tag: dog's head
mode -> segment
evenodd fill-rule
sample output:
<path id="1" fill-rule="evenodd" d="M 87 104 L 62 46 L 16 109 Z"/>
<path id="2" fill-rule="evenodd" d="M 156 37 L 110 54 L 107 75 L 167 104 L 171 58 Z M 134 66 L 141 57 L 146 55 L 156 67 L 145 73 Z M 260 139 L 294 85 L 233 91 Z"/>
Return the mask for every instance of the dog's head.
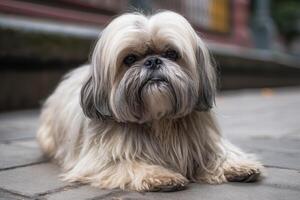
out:
<path id="1" fill-rule="evenodd" d="M 149 17 L 139 14 L 125 14 L 115 19 L 106 27 L 97 43 L 92 56 L 90 75 L 81 92 L 81 104 L 84 112 L 88 117 L 104 119 L 107 117 L 111 117 L 120 122 L 133 122 L 142 123 L 162 118 L 177 118 L 188 114 L 195 109 L 202 111 L 208 111 L 213 105 L 215 93 L 215 73 L 211 63 L 209 54 L 207 49 L 192 27 L 186 19 L 180 15 L 169 11 L 161 12 Z"/>

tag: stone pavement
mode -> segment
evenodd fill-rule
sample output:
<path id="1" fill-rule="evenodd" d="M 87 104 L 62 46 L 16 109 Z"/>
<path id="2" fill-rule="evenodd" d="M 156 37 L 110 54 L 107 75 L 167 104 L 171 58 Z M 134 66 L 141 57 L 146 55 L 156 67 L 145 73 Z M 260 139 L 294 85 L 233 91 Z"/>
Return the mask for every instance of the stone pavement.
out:
<path id="1" fill-rule="evenodd" d="M 300 88 L 282 88 L 278 89 L 246 90 L 222 92 L 217 99 L 217 106 L 214 111 L 218 118 L 224 135 L 243 149 L 258 155 L 266 167 L 267 177 L 259 183 L 231 183 L 219 185 L 191 184 L 183 191 L 167 193 L 140 193 L 115 190 L 102 190 L 85 185 L 71 184 L 60 181 L 58 177 L 59 169 L 56 165 L 50 163 L 43 157 L 35 140 L 35 134 L 38 124 L 38 117 L 39 111 L 35 110 L 20 111 L 0 114 L 0 200 L 31 199 L 67 200 L 84 199 L 152 199 L 193 200 L 200 199 L 245 200 L 256 199 L 271 200 L 300 199 Z"/>

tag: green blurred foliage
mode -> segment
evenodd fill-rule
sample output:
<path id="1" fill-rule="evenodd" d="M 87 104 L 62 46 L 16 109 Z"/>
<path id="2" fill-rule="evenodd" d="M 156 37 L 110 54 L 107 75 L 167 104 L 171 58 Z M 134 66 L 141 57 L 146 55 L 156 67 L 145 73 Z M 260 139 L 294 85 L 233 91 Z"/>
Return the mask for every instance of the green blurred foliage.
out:
<path id="1" fill-rule="evenodd" d="M 273 0 L 272 3 L 272 14 L 275 21 L 279 29 L 279 30 L 283 35 L 288 43 L 292 41 L 296 36 L 300 34 L 300 0 Z"/>

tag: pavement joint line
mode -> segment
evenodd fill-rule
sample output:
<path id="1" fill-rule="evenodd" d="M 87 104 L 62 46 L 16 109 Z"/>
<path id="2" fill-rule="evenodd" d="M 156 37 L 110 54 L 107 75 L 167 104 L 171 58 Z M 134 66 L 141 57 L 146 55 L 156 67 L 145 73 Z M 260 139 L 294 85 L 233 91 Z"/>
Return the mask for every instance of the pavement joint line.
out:
<path id="1" fill-rule="evenodd" d="M 34 136 L 29 136 L 27 137 L 20 138 L 10 139 L 4 140 L 0 140 L 0 143 L 8 143 L 8 144 L 12 143 L 16 141 L 34 141 L 32 140 L 36 141 L 36 137 Z"/>
<path id="2" fill-rule="evenodd" d="M 130 191 L 116 190 L 114 190 L 106 194 L 99 196 L 86 199 L 89 200 L 104 200 L 110 197 L 112 197 L 112 195 L 118 195 L 130 193 Z M 140 192 L 139 192 L 139 193 L 143 194 Z"/>
<path id="3" fill-rule="evenodd" d="M 44 197 L 44 196 L 52 194 L 57 193 L 64 191 L 66 191 L 70 189 L 75 189 L 85 185 L 86 185 L 88 184 L 74 183 L 72 184 L 71 184 L 61 187 L 46 191 L 46 192 L 39 193 L 33 196 L 34 197 Z"/>
<path id="4" fill-rule="evenodd" d="M 264 167 L 269 168 L 281 169 L 290 170 L 297 171 L 299 174 L 300 170 L 299 169 L 293 168 L 284 167 L 272 165 L 264 165 Z"/>
<path id="5" fill-rule="evenodd" d="M 13 143 L 9 143 L 8 145 L 12 145 L 11 146 L 24 148 L 28 150 L 28 149 L 31 150 L 40 150 L 40 148 L 33 147 L 27 146 L 20 144 Z M 45 157 L 44 154 L 45 153 L 41 153 L 42 156 L 43 154 L 43 159 Z"/>
<path id="6" fill-rule="evenodd" d="M 297 149 L 289 149 L 285 150 L 279 149 L 280 150 L 270 148 L 262 147 L 251 147 L 251 151 L 253 152 L 254 151 L 258 151 L 263 152 L 261 151 L 268 152 L 280 153 L 289 154 L 293 154 L 298 153 L 300 152 L 300 148 L 299 150 Z M 256 140 L 258 138 L 254 138 L 252 137 L 246 140 L 248 140 L 248 141 L 252 140 Z M 250 150 L 246 151 L 249 152 L 249 151 Z"/>
<path id="7" fill-rule="evenodd" d="M 282 189 L 286 190 L 290 190 L 299 192 L 300 191 L 300 187 L 296 187 L 287 185 L 271 184 L 265 183 L 263 185 L 268 187 Z"/>
<path id="8" fill-rule="evenodd" d="M 14 195 L 25 198 L 29 198 L 29 199 L 33 197 L 31 196 L 30 196 L 20 193 L 16 191 L 8 190 L 9 189 L 0 188 L 0 192 L 1 191 Z"/>
<path id="9" fill-rule="evenodd" d="M 11 141 L 13 142 L 9 141 L 7 142 L 2 143 L 4 142 L 0 142 L 0 145 L 8 145 L 12 146 L 25 148 L 28 149 L 37 149 L 34 147 L 26 146 L 18 143 L 14 143 L 17 141 Z M 27 141 L 31 141 L 33 140 L 29 140 Z"/>
<path id="10" fill-rule="evenodd" d="M 0 169 L 0 172 L 14 169 L 26 167 L 36 165 L 45 163 L 49 162 L 49 160 L 46 160 L 42 161 L 29 163 L 22 165 L 14 166 Z"/>
<path id="11" fill-rule="evenodd" d="M 35 139 L 35 135 L 34 137 L 29 137 L 17 138 L 4 140 L 0 140 L 0 143 L 6 143 L 4 144 L 9 143 L 16 141 L 23 141 Z"/>

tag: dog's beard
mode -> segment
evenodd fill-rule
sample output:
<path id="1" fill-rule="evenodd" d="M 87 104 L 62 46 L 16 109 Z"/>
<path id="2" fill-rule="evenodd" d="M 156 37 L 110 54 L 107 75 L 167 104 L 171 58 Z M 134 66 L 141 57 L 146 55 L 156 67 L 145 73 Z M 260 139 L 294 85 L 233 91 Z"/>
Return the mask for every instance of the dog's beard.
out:
<path id="1" fill-rule="evenodd" d="M 197 86 L 188 73 L 188 71 L 184 71 L 179 65 L 174 62 L 165 60 L 164 64 L 159 70 L 148 70 L 139 65 L 134 65 L 127 70 L 119 82 L 112 91 L 111 102 L 115 117 L 120 121 L 127 122 L 129 121 L 142 123 L 153 120 L 164 118 L 177 118 L 185 115 L 191 112 L 197 100 Z"/>

